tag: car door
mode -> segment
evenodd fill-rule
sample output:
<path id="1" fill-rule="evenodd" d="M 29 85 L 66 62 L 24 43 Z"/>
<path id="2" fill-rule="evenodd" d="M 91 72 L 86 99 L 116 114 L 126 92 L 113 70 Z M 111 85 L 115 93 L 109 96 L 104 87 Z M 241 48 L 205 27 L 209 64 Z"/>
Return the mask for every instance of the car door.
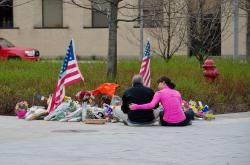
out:
<path id="1" fill-rule="evenodd" d="M 8 54 L 6 48 L 4 48 L 0 43 L 0 59 L 7 59 L 8 58 Z"/>

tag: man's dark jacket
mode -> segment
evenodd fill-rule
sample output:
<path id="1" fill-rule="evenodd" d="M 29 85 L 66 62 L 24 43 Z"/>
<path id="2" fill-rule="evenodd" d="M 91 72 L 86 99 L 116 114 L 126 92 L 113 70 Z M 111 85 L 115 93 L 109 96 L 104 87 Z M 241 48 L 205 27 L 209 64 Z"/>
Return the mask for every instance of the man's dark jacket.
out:
<path id="1" fill-rule="evenodd" d="M 126 90 L 122 98 L 123 104 L 121 108 L 124 113 L 128 114 L 128 119 L 133 122 L 140 122 L 138 123 L 150 122 L 154 120 L 154 116 L 153 111 L 152 109 L 148 110 L 132 110 L 132 112 L 129 108 L 129 105 L 133 103 L 140 104 L 150 103 L 153 98 L 154 94 L 154 92 L 153 90 L 138 83 L 135 83 L 134 86 Z"/>

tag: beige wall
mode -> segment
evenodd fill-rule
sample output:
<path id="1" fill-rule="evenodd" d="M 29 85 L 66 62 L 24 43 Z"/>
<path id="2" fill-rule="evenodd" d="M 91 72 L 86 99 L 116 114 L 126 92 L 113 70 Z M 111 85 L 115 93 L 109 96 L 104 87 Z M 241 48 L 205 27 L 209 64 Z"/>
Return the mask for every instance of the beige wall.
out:
<path id="1" fill-rule="evenodd" d="M 108 39 L 108 28 L 83 28 L 91 26 L 91 12 L 69 4 L 63 4 L 63 26 L 67 28 L 59 29 L 54 29 L 38 28 L 42 26 L 42 0 L 35 0 L 28 4 L 20 6 L 14 8 L 14 26 L 19 28 L 17 29 L 0 29 L 0 36 L 6 38 L 18 46 L 26 47 L 30 47 L 37 48 L 40 52 L 42 57 L 49 56 L 61 56 L 65 54 L 70 38 L 73 37 L 75 42 L 77 55 L 85 56 L 89 56 L 93 55 L 102 56 L 106 57 L 107 53 Z M 119 24 L 118 33 L 118 54 L 121 56 L 137 56 L 139 51 L 139 47 L 129 42 L 125 36 L 131 31 L 123 27 L 123 24 Z M 132 29 L 138 33 L 139 33 L 138 29 Z M 18 0 L 18 4 L 22 1 Z M 131 28 L 133 25 L 131 23 Z M 17 0 L 14 1 L 17 3 Z"/>
<path id="2" fill-rule="evenodd" d="M 83 28 L 91 26 L 91 12 L 69 4 L 63 3 L 63 26 L 66 28 L 58 29 L 54 29 L 38 28 L 42 26 L 42 0 L 35 0 L 30 3 L 20 6 L 14 8 L 14 26 L 19 28 L 17 29 L 0 29 L 0 37 L 6 38 L 18 46 L 36 48 L 40 51 L 41 57 L 45 57 L 64 56 L 70 39 L 72 36 L 75 42 L 77 54 L 81 56 L 90 56 L 94 55 L 106 57 L 108 48 L 108 28 Z M 135 23 L 124 23 L 120 22 L 118 26 L 118 57 L 139 57 L 139 28 L 134 28 Z M 233 53 L 232 47 L 233 43 L 232 36 L 223 40 L 222 47 L 222 55 L 228 55 Z M 245 55 L 245 31 L 244 28 L 240 33 L 240 53 Z M 187 49 L 184 45 L 181 50 L 176 54 L 187 54 Z M 157 43 L 152 39 L 151 39 L 153 47 L 157 49 Z M 246 20 L 242 19 L 240 21 L 240 26 L 244 25 Z M 20 3 L 27 0 L 13 0 L 17 3 Z M 145 39 L 150 36 L 145 34 Z M 230 26 L 231 30 L 232 26 Z"/>
<path id="3" fill-rule="evenodd" d="M 221 49 L 222 55 L 227 56 L 232 56 L 234 51 L 233 46 L 234 46 L 233 25 L 233 16 L 229 19 L 229 23 L 226 30 L 222 32 L 222 42 Z M 239 13 L 240 13 L 239 22 L 239 55 L 244 56 L 246 55 L 246 33 L 247 35 L 246 26 L 247 21 L 246 14 L 243 10 L 240 10 Z M 222 22 L 223 24 L 223 21 Z"/>

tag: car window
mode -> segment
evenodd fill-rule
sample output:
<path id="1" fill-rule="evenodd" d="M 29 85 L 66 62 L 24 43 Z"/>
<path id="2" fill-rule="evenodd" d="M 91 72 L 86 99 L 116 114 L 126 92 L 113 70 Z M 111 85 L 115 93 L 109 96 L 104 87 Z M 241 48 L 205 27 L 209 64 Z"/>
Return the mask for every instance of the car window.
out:
<path id="1" fill-rule="evenodd" d="M 0 45 L 3 47 L 14 47 L 14 45 L 10 42 L 7 40 L 3 38 L 0 38 Z"/>

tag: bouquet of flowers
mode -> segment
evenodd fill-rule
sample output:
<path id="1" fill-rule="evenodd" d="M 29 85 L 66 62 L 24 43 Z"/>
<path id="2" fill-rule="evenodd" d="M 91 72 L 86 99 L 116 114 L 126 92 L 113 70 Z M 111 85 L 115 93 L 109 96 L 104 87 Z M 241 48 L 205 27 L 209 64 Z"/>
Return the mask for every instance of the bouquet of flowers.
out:
<path id="1" fill-rule="evenodd" d="M 201 101 L 196 102 L 196 101 L 191 100 L 188 102 L 183 100 L 182 107 L 184 111 L 192 110 L 195 114 L 196 117 L 201 119 L 210 120 L 215 119 L 215 116 L 209 108 L 209 106 L 207 105 L 203 105 Z"/>
<path id="2" fill-rule="evenodd" d="M 16 115 L 19 117 L 17 118 L 24 119 L 26 112 L 27 114 L 28 105 L 27 101 L 20 101 L 22 102 L 18 102 L 15 107 L 15 110 L 14 108 Z"/>

